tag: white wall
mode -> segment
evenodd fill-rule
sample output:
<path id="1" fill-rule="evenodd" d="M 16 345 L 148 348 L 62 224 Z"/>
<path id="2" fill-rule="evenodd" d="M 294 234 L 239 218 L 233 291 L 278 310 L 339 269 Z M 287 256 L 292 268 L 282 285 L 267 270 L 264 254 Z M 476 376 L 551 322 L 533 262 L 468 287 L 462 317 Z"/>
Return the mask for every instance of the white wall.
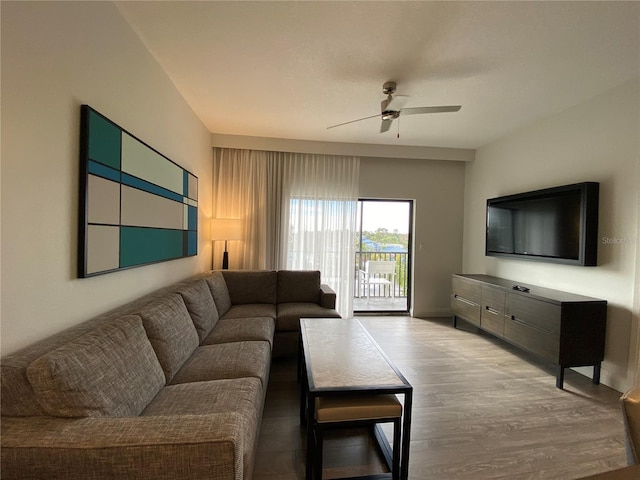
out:
<path id="1" fill-rule="evenodd" d="M 475 162 L 467 164 L 465 184 L 465 205 L 463 270 L 468 273 L 485 273 L 523 282 L 605 299 L 609 301 L 605 360 L 602 375 L 603 383 L 622 391 L 633 385 L 637 365 L 638 331 L 638 307 L 634 305 L 634 292 L 637 287 L 637 259 L 640 249 L 638 235 L 638 197 L 640 190 L 638 171 L 640 167 L 638 137 L 639 131 L 640 81 L 636 79 L 553 117 L 541 121 L 477 151 Z M 600 181 L 600 201 L 598 267 L 579 267 L 484 257 L 485 202 L 486 198 L 583 181 Z M 580 369 L 584 373 L 590 374 L 590 369 Z"/>
<path id="2" fill-rule="evenodd" d="M 5 354 L 155 289 L 209 268 L 211 264 L 211 245 L 207 220 L 211 215 L 212 158 L 209 134 L 111 2 L 1 2 L 2 28 L 1 49 L 1 110 L 2 114 L 1 151 L 1 348 Z M 76 279 L 79 157 L 79 128 L 80 106 L 87 103 L 153 147 L 199 177 L 199 256 L 83 279 Z"/>
<path id="3" fill-rule="evenodd" d="M 462 266 L 461 252 L 462 248 L 463 208 L 465 162 L 378 158 L 362 158 L 360 166 L 359 193 L 361 198 L 414 199 L 414 267 L 412 313 L 418 317 L 449 316 L 451 274 L 460 273 Z"/>

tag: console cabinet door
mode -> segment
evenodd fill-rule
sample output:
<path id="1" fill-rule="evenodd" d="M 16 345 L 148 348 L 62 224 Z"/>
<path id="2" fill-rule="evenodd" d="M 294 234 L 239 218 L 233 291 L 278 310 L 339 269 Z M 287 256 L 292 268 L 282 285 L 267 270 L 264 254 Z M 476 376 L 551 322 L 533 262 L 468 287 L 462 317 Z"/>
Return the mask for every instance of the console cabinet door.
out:
<path id="1" fill-rule="evenodd" d="M 505 293 L 504 289 L 483 285 L 482 291 L 481 328 L 501 338 L 504 336 L 504 329 L 505 319 L 504 315 L 505 303 Z"/>
<path id="2" fill-rule="evenodd" d="M 454 316 L 462 318 L 477 326 L 480 326 L 481 312 L 482 286 L 480 283 L 453 276 L 452 281 L 451 309 Z"/>

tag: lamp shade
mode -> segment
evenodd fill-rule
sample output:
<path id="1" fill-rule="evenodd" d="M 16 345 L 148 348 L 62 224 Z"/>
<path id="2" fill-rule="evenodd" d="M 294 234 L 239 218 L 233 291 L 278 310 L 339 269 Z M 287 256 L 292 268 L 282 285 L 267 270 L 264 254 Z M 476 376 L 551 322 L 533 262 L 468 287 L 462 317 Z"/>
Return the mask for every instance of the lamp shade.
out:
<path id="1" fill-rule="evenodd" d="M 236 219 L 219 218 L 211 220 L 211 240 L 239 240 L 242 238 L 241 233 L 241 219 Z"/>

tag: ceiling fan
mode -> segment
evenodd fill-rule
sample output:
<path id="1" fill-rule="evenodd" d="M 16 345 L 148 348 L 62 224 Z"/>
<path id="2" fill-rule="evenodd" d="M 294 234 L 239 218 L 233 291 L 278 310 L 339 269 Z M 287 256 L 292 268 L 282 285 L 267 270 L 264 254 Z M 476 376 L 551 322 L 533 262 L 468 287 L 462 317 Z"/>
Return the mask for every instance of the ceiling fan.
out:
<path id="1" fill-rule="evenodd" d="M 397 85 L 394 81 L 385 82 L 382 89 L 387 98 L 381 102 L 381 113 L 334 125 L 327 127 L 329 129 L 372 118 L 379 117 L 381 118 L 380 134 L 388 131 L 393 120 L 398 118 L 402 115 L 409 115 L 433 113 L 456 112 L 461 109 L 461 105 L 445 106 L 413 107 L 407 108 L 399 108 L 398 96 L 394 97 Z"/>

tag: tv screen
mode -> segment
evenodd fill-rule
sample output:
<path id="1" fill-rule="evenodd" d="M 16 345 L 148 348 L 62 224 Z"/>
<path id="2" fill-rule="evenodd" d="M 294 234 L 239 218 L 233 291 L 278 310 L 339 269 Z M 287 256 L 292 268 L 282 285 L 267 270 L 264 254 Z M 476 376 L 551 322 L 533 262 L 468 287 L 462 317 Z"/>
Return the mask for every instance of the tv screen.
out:
<path id="1" fill-rule="evenodd" d="M 487 200 L 486 254 L 490 256 L 501 256 L 582 265 L 596 265 L 598 200 L 598 184 L 593 182 L 565 186 L 491 199 Z"/>

